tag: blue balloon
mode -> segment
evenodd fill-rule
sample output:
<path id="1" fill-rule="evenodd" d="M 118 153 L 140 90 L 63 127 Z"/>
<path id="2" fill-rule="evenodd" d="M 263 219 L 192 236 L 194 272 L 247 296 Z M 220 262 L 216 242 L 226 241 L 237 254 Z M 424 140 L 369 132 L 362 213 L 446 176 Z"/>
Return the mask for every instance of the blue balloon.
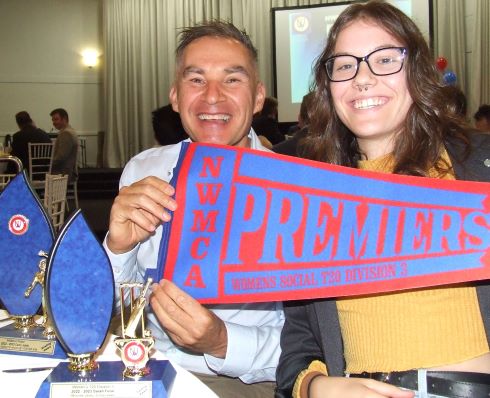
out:
<path id="1" fill-rule="evenodd" d="M 446 71 L 443 75 L 443 80 L 446 85 L 453 85 L 456 83 L 457 79 L 456 74 L 452 71 Z"/>

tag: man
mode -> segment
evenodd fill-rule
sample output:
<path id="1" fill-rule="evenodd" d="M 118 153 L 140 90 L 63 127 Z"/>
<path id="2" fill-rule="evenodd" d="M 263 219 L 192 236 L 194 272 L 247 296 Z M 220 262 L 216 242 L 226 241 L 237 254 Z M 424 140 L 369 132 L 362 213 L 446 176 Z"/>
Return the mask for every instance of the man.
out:
<path id="1" fill-rule="evenodd" d="M 264 136 L 273 146 L 285 140 L 284 139 L 284 135 L 280 132 L 278 121 L 278 102 L 276 98 L 272 97 L 266 97 L 264 101 L 264 105 L 260 113 L 256 114 L 252 122 L 252 126 L 255 132 L 260 136 Z"/>
<path id="2" fill-rule="evenodd" d="M 77 178 L 77 155 L 79 142 L 78 137 L 74 129 L 70 126 L 68 112 L 62 108 L 58 108 L 53 110 L 50 114 L 53 125 L 59 132 L 56 139 L 54 147 L 52 169 L 52 174 L 67 174 L 70 182 Z"/>
<path id="3" fill-rule="evenodd" d="M 279 338 L 284 320 L 281 303 L 203 306 L 169 281 L 162 280 L 153 286 L 149 321 L 158 349 L 185 368 L 193 372 L 221 397 L 272 397 L 274 387 L 275 370 L 280 353 Z M 169 96 L 173 109 L 180 113 L 184 128 L 191 141 L 235 146 L 264 150 L 251 127 L 252 117 L 263 105 L 265 90 L 258 77 L 256 51 L 247 35 L 229 23 L 211 22 L 182 30 L 176 54 L 176 74 Z M 181 146 L 177 144 L 150 149 L 138 155 L 128 163 L 121 178 L 121 188 L 111 210 L 109 232 L 104 243 L 112 264 L 116 282 L 143 280 L 146 268 L 157 268 L 159 246 L 162 235 L 162 223 L 170 221 L 169 212 L 181 205 L 173 200 L 174 189 L 166 182 L 171 180 Z"/>
<path id="4" fill-rule="evenodd" d="M 490 133 L 490 105 L 486 104 L 484 104 L 479 107 L 478 111 L 474 114 L 475 123 L 475 127 L 480 130 L 487 133 Z"/>
<path id="5" fill-rule="evenodd" d="M 36 127 L 28 112 L 22 110 L 15 115 L 16 122 L 20 130 L 13 135 L 12 142 L 12 150 L 10 154 L 17 157 L 21 160 L 24 169 L 28 169 L 29 165 L 28 143 L 50 143 L 51 141 L 47 133 L 43 130 Z"/>
<path id="6" fill-rule="evenodd" d="M 152 113 L 152 124 L 155 138 L 158 145 L 168 145 L 177 143 L 187 138 L 187 135 L 184 130 L 182 124 L 179 113 L 174 111 L 171 104 L 155 109 Z"/>
<path id="7" fill-rule="evenodd" d="M 292 137 L 282 142 L 273 146 L 272 150 L 277 153 L 298 157 L 302 157 L 300 146 L 300 141 L 307 135 L 308 131 L 307 127 L 309 123 L 308 109 L 311 107 L 311 104 L 314 97 L 314 92 L 311 92 L 303 96 L 302 102 L 300 107 L 300 111 L 298 117 L 298 122 L 296 128 Z"/>

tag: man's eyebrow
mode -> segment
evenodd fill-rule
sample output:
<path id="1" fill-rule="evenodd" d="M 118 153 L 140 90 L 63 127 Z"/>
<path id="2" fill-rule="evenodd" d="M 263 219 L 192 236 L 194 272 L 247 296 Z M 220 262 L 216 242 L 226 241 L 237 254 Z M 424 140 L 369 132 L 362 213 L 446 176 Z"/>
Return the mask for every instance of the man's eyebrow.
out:
<path id="1" fill-rule="evenodd" d="M 248 71 L 245 67 L 238 65 L 230 67 L 226 68 L 225 67 L 225 72 L 228 73 L 240 73 L 246 75 L 248 78 L 250 75 Z"/>
<path id="2" fill-rule="evenodd" d="M 204 74 L 204 72 L 202 68 L 200 68 L 193 66 L 189 66 L 185 68 L 184 68 L 183 72 L 183 76 L 185 76 L 192 73 L 200 74 Z"/>
<path id="3" fill-rule="evenodd" d="M 238 65 L 234 66 L 224 68 L 225 73 L 229 74 L 234 73 L 239 73 L 243 74 L 249 78 L 250 74 L 246 68 L 242 66 Z M 189 66 L 183 69 L 183 76 L 186 76 L 193 73 L 204 75 L 205 73 L 204 69 L 200 68 L 196 66 Z"/>

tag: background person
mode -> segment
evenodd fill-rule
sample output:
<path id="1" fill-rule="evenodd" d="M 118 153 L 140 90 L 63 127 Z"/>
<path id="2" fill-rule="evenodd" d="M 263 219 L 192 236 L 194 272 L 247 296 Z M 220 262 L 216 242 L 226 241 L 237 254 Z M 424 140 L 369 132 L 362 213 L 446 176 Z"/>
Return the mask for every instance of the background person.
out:
<path id="1" fill-rule="evenodd" d="M 272 97 L 266 97 L 264 103 L 262 110 L 255 115 L 252 122 L 252 127 L 257 134 L 264 137 L 273 145 L 274 145 L 284 140 L 284 135 L 280 131 L 278 121 L 278 102 L 276 98 Z"/>
<path id="2" fill-rule="evenodd" d="M 29 158 L 28 143 L 50 143 L 51 141 L 47 133 L 43 130 L 36 127 L 28 112 L 22 110 L 15 115 L 16 122 L 20 130 L 13 135 L 11 144 L 12 146 L 11 155 L 18 157 L 21 161 L 24 169 L 29 170 Z M 9 165 L 8 170 L 11 171 L 11 165 Z"/>
<path id="3" fill-rule="evenodd" d="M 475 114 L 474 113 L 475 126 L 477 129 L 483 132 L 490 133 L 490 105 L 486 104 L 482 104 L 479 108 Z"/>
<path id="4" fill-rule="evenodd" d="M 326 46 L 315 65 L 316 91 L 305 149 L 310 158 L 335 164 L 374 171 L 452 180 L 457 179 L 490 181 L 490 176 L 484 163 L 490 149 L 490 137 L 480 134 L 473 134 L 461 118 L 447 109 L 445 90 L 441 86 L 428 45 L 414 23 L 398 9 L 385 2 L 372 1 L 352 5 L 342 12 L 330 30 Z M 282 353 L 277 373 L 278 397 L 296 396 L 314 398 L 394 397 L 398 398 L 413 397 L 414 392 L 401 389 L 417 390 L 418 397 L 464 397 L 485 396 L 489 394 L 490 354 L 488 340 L 490 325 L 489 284 L 485 281 L 378 294 L 292 303 L 285 305 L 286 319 L 281 340 Z"/>
<path id="5" fill-rule="evenodd" d="M 50 114 L 53 125 L 59 131 L 54 145 L 53 152 L 52 174 L 63 174 L 68 175 L 69 182 L 78 178 L 77 165 L 77 158 L 79 142 L 78 137 L 74 129 L 70 126 L 68 112 L 62 108 L 56 108 Z"/>
<path id="6" fill-rule="evenodd" d="M 174 111 L 171 104 L 169 104 L 152 111 L 152 124 L 156 141 L 160 145 L 168 145 L 175 144 L 187 138 L 188 137 L 182 125 L 179 113 Z"/>
<path id="7" fill-rule="evenodd" d="M 163 279 L 154 285 L 150 302 L 149 324 L 156 341 L 155 347 L 180 365 L 194 373 L 221 397 L 273 397 L 275 370 L 280 353 L 279 338 L 283 323 L 282 305 L 278 303 L 265 303 L 234 305 L 202 305 L 171 282 Z M 169 96 L 173 109 L 179 113 L 189 141 L 226 145 L 264 150 L 251 127 L 252 115 L 261 109 L 266 91 L 259 79 L 257 68 L 257 52 L 248 36 L 229 23 L 214 21 L 182 30 L 176 53 L 176 74 Z M 172 197 L 175 191 L 168 182 L 172 177 L 182 144 L 152 148 L 137 155 L 125 166 L 120 183 L 120 190 L 111 210 L 109 231 L 104 243 L 113 268 L 116 282 L 144 280 L 146 268 L 157 268 L 159 246 L 162 236 L 162 224 L 170 220 L 169 211 L 174 211 L 179 204 Z"/>
<path id="8" fill-rule="evenodd" d="M 301 142 L 306 136 L 308 132 L 309 116 L 309 112 L 312 101 L 314 97 L 314 93 L 310 92 L 303 97 L 299 112 L 298 119 L 297 129 L 294 130 L 294 135 L 290 138 L 273 146 L 272 150 L 277 153 L 293 156 L 302 157 L 301 150 Z"/>
<path id="9" fill-rule="evenodd" d="M 467 103 L 466 96 L 462 90 L 457 86 L 452 85 L 448 85 L 443 88 L 446 93 L 448 100 L 448 111 L 453 113 L 458 116 L 462 118 L 462 120 L 466 122 L 467 118 Z"/>

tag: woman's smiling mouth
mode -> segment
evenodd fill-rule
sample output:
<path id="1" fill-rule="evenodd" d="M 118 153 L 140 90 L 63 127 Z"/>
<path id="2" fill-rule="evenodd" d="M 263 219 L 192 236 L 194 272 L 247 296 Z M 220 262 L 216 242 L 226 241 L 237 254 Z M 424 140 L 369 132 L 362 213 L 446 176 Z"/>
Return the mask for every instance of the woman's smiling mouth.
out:
<path id="1" fill-rule="evenodd" d="M 353 103 L 353 107 L 356 109 L 367 109 L 382 105 L 383 105 L 389 101 L 386 97 L 369 97 L 371 98 L 366 98 L 354 100 Z"/>

